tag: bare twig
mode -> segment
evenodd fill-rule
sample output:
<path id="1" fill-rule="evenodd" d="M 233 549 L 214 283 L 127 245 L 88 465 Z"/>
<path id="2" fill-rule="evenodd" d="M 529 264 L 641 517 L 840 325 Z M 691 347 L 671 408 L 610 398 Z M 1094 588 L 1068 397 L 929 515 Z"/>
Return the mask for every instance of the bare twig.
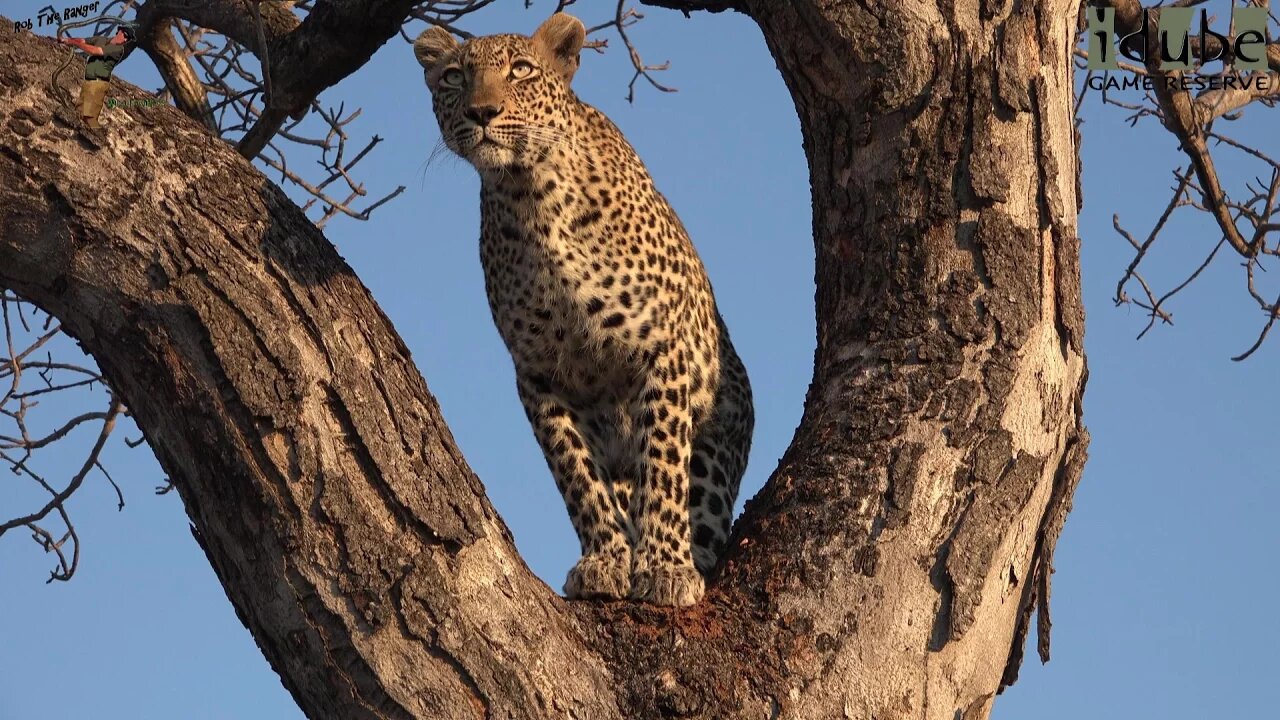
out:
<path id="1" fill-rule="evenodd" d="M 34 490 L 48 497 L 37 507 L 9 518 L 0 518 L 0 536 L 15 528 L 25 528 L 43 551 L 56 555 L 57 566 L 48 580 L 70 580 L 79 564 L 79 538 L 66 506 L 93 469 L 99 470 L 116 492 L 118 508 L 124 507 L 124 493 L 100 458 L 124 408 L 108 391 L 105 398 L 92 393 L 90 401 L 105 400 L 106 410 L 70 413 L 67 420 L 50 424 L 48 417 L 36 417 L 42 399 L 56 395 L 63 398 L 57 407 L 65 408 L 84 392 L 106 388 L 100 373 L 87 364 L 53 360 L 52 352 L 68 352 L 61 327 L 51 318 L 8 291 L 0 291 L 0 318 L 3 324 L 3 346 L 0 350 L 0 450 L 0 463 L 7 465 L 12 474 L 32 482 Z M 64 456 L 81 429 L 97 426 L 97 439 L 87 451 L 80 469 L 62 486 L 37 469 L 45 452 Z M 55 532 L 46 522 L 58 522 L 63 528 Z"/>
<path id="2" fill-rule="evenodd" d="M 1123 100 L 1104 82 L 1100 96 L 1103 104 L 1123 108 L 1131 125 L 1146 117 L 1156 117 L 1177 139 L 1189 162 L 1184 170 L 1173 172 L 1177 182 L 1167 205 L 1142 243 L 1134 239 L 1114 217 L 1113 227 L 1136 251 L 1117 284 L 1115 300 L 1118 305 L 1131 303 L 1148 311 L 1148 323 L 1138 337 L 1145 335 L 1157 321 L 1172 325 L 1172 315 L 1167 309 L 1167 303 L 1196 280 L 1218 257 L 1222 246 L 1230 247 L 1245 267 L 1246 291 L 1268 318 L 1253 347 L 1232 359 L 1242 360 L 1253 354 L 1266 338 L 1280 309 L 1280 300 L 1258 287 L 1262 258 L 1280 255 L 1280 244 L 1272 239 L 1280 233 L 1277 198 L 1280 193 L 1280 164 L 1262 148 L 1247 144 L 1213 129 L 1214 120 L 1234 121 L 1249 107 L 1273 107 L 1280 94 L 1280 45 L 1273 43 L 1268 47 L 1269 70 L 1247 73 L 1237 72 L 1228 61 L 1218 73 L 1193 75 L 1161 69 L 1155 45 L 1147 47 L 1147 67 L 1126 69 L 1147 77 L 1146 92 L 1141 102 Z M 1212 248 L 1183 280 L 1159 297 L 1138 271 L 1162 235 L 1169 232 L 1171 216 L 1183 207 L 1212 215 L 1221 233 Z M 1245 183 L 1251 194 L 1243 201 L 1233 195 L 1226 178 L 1219 175 L 1213 152 L 1217 147 L 1235 151 L 1269 168 L 1270 182 L 1258 181 L 1257 188 Z M 1133 33 L 1141 19 L 1142 7 L 1133 0 L 1098 0 L 1098 4 L 1116 8 L 1117 34 Z M 1140 287 L 1145 299 L 1132 299 L 1126 289 L 1132 281 Z M 1190 78 L 1205 89 L 1193 97 L 1184 81 Z M 1200 4 L 1198 0 L 1181 0 L 1173 5 L 1187 7 Z M 1199 37 L 1192 39 L 1192 52 L 1200 58 Z M 1217 47 L 1205 47 L 1212 57 Z M 1234 38 L 1234 28 L 1227 35 Z"/>

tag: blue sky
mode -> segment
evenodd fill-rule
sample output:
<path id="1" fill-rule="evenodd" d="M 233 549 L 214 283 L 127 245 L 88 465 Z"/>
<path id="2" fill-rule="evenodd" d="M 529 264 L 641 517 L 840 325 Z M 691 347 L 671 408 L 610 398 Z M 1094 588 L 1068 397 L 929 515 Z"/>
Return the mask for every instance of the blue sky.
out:
<path id="1" fill-rule="evenodd" d="M 1111 297 L 1131 250 L 1110 228 L 1112 212 L 1142 235 L 1166 202 L 1176 142 L 1149 119 L 1135 131 L 1093 98 L 1084 111 L 1083 277 L 1090 370 L 1085 417 L 1093 436 L 1091 456 L 1058 552 L 1054 589 L 1054 660 L 1042 668 L 1029 649 L 1021 680 L 995 703 L 997 720 L 1156 717 L 1168 720 L 1274 716 L 1279 629 L 1269 620 L 1280 585 L 1273 570 L 1280 502 L 1273 435 L 1279 336 L 1243 365 L 1228 359 L 1251 344 L 1264 319 L 1244 293 L 1239 263 L 1226 256 L 1172 306 L 1176 323 L 1134 341 L 1145 321 L 1139 309 L 1114 308 Z M 812 248 L 807 173 L 793 104 L 754 24 L 735 14 L 694 16 L 648 8 L 632 35 L 648 61 L 673 63 L 662 79 L 680 90 L 666 95 L 641 85 L 634 106 L 624 101 L 630 66 L 620 48 L 586 56 L 575 86 L 580 96 L 609 114 L 631 140 L 687 226 L 707 265 L 721 306 L 755 387 L 758 425 L 742 497 L 750 498 L 770 474 L 794 433 L 811 373 L 814 341 Z M 92 478 L 69 505 L 83 542 L 81 566 L 72 583 L 43 584 L 53 562 L 17 532 L 0 539 L 0 720 L 274 718 L 302 717 L 236 617 L 191 535 L 177 494 L 155 496 L 164 476 L 145 447 L 131 451 L 116 441 L 105 456 L 129 503 L 122 513 L 107 482 Z M 571 527 L 515 396 L 511 364 L 488 315 L 478 257 L 478 181 L 470 167 L 446 155 L 424 165 L 439 138 L 419 70 L 407 45 L 394 39 L 355 75 L 321 99 L 365 108 L 351 132 L 356 145 L 375 133 L 386 140 L 360 168 L 373 197 L 403 183 L 408 190 L 365 223 L 337 220 L 327 234 L 367 284 L 410 347 L 461 446 L 535 572 L 557 589 L 577 553 Z M 1185 215 L 1149 261 L 1149 279 L 1166 289 L 1180 280 L 1219 237 L 1206 219 Z M 513 1 L 488 9 L 466 24 L 472 32 L 531 31 L 553 3 L 539 0 L 532 11 Z M 141 53 L 122 66 L 119 75 L 152 90 L 159 83 Z M 0 514 L 10 516 L 27 495 L 6 472 L 0 478 Z M 1274 152 L 1275 112 L 1240 131 Z M 14 18 L 33 16 L 45 0 L 9 0 L 3 11 Z M 69 452 L 44 467 L 58 478 L 80 459 Z M 1220 153 L 1223 173 L 1262 171 Z M 602 16 L 606 13 L 606 4 L 579 2 Z"/>

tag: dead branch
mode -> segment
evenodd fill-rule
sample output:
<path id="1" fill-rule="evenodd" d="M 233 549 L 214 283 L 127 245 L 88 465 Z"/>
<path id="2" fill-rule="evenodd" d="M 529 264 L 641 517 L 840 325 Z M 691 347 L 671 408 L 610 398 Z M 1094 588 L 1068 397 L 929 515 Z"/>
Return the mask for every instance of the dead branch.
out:
<path id="1" fill-rule="evenodd" d="M 1115 304 L 1134 304 L 1148 312 L 1148 325 L 1137 335 L 1141 339 L 1157 321 L 1167 324 L 1174 322 L 1165 304 L 1201 276 L 1225 244 L 1244 262 L 1246 290 L 1267 317 L 1256 343 L 1234 360 L 1243 360 L 1257 350 L 1275 322 L 1280 305 L 1257 287 L 1256 273 L 1264 256 L 1280 254 L 1280 242 L 1272 240 L 1278 227 L 1276 195 L 1280 185 L 1280 165 L 1266 150 L 1237 141 L 1214 129 L 1214 123 L 1238 120 L 1246 108 L 1253 106 L 1273 107 L 1280 94 L 1280 43 L 1268 45 L 1269 70 L 1242 73 L 1225 61 L 1218 72 L 1206 72 L 1202 67 L 1197 75 L 1161 68 L 1157 33 L 1149 34 L 1145 68 L 1126 66 L 1120 70 L 1145 79 L 1143 102 L 1121 101 L 1104 80 L 1100 94 L 1102 103 L 1129 111 L 1128 122 L 1134 126 L 1144 117 L 1155 117 L 1177 140 L 1188 161 L 1186 169 L 1173 172 L 1176 181 L 1171 198 L 1141 244 L 1114 217 L 1113 227 L 1136 251 L 1116 286 Z M 1222 232 L 1209 252 L 1180 283 L 1158 297 L 1138 270 L 1164 232 L 1168 231 L 1171 215 L 1184 208 L 1209 214 Z M 1249 199 L 1242 202 L 1235 199 L 1217 169 L 1211 145 L 1238 152 L 1269 167 L 1271 180 L 1250 189 Z M 1136 0 L 1103 0 L 1095 5 L 1115 8 L 1116 35 L 1125 36 L 1140 29 L 1144 10 Z M 1201 47 L 1198 35 L 1188 40 L 1194 57 L 1216 56 L 1223 48 L 1212 36 Z M 1125 289 L 1133 281 L 1140 287 L 1146 300 L 1132 299 Z M 1158 23 L 1158 8 L 1149 8 L 1152 26 Z M 1190 83 L 1205 87 L 1194 96 L 1189 88 Z M 1199 2 L 1183 2 L 1175 5 L 1185 7 Z M 1234 29 L 1226 35 L 1234 39 Z"/>
<path id="2" fill-rule="evenodd" d="M 57 564 L 48 581 L 71 579 L 79 564 L 79 539 L 66 505 L 91 472 L 97 469 L 115 489 L 119 508 L 124 508 L 124 493 L 101 461 L 101 454 L 116 425 L 117 417 L 125 411 L 122 404 L 107 392 L 105 410 L 79 413 L 51 427 L 47 418 L 36 416 L 42 401 L 54 393 L 64 396 L 73 391 L 106 388 L 99 371 L 86 365 L 53 361 L 51 351 L 63 338 L 61 327 L 49 316 L 8 292 L 0 292 L 0 317 L 3 321 L 4 345 L 0 350 L 0 382 L 4 387 L 0 401 L 0 460 L 17 476 L 28 479 L 47 499 L 36 509 L 8 519 L 0 519 L 0 537 L 17 527 L 27 529 L 41 549 L 56 556 Z M 66 444 L 81 428 L 98 427 L 97 439 L 88 450 L 80 468 L 61 488 L 38 469 L 45 452 L 57 446 L 60 454 L 67 452 Z M 44 523 L 53 515 L 63 528 L 58 531 L 50 530 Z"/>

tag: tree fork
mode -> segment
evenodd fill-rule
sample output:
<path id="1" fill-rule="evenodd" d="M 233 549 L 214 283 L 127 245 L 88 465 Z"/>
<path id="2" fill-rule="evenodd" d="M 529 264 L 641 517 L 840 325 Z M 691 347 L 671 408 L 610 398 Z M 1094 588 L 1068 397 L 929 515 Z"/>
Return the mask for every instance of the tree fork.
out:
<path id="1" fill-rule="evenodd" d="M 306 714 L 316 718 L 928 717 L 985 717 L 1002 682 L 1013 681 L 1031 608 L 1047 599 L 1052 552 L 1083 463 L 1087 437 L 1079 418 L 1085 372 L 1078 276 L 1076 137 L 1071 115 L 1071 63 L 1077 3 L 783 3 L 741 4 L 760 25 L 798 107 L 813 187 L 819 345 L 803 422 L 775 474 L 741 519 L 706 602 L 684 612 L 622 603 L 566 603 L 530 573 L 451 437 L 409 353 L 357 278 L 303 215 L 244 159 L 173 110 L 128 111 L 130 133 L 89 136 L 39 85 L 60 57 L 50 45 L 20 33 L 0 51 L 0 282 L 54 314 L 98 361 L 179 489 L 199 539 L 237 611 Z M 101 192 L 103 176 L 115 178 L 110 201 Z"/>

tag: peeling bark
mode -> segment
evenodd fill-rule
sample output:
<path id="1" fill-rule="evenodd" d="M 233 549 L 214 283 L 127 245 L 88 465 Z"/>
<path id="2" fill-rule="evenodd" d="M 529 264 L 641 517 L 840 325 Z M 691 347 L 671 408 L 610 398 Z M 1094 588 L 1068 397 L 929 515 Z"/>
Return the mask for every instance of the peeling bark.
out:
<path id="1" fill-rule="evenodd" d="M 303 214 L 245 160 L 174 110 L 135 113 L 129 134 L 87 135 L 38 82 L 60 58 L 52 46 L 22 33 L 0 48 L 0 282 L 53 313 L 98 361 L 182 494 L 194 531 L 237 611 L 306 714 L 316 718 L 982 718 L 1016 673 L 1033 609 L 1040 607 L 1041 653 L 1046 656 L 1052 553 L 1083 465 L 1088 439 L 1079 417 L 1085 370 L 1076 231 L 1078 161 L 1071 112 L 1071 64 L 1076 2 L 752 2 L 740 6 L 758 22 L 797 105 L 813 187 L 819 337 L 804 419 L 777 471 L 740 521 L 705 603 L 683 611 L 620 603 L 565 602 L 530 573 L 455 444 L 406 348 L 360 282 Z M 96 192 L 102 175 L 116 178 L 117 196 L 107 203 Z"/>
<path id="2" fill-rule="evenodd" d="M 761 3 L 744 8 L 758 20 L 798 107 L 814 193 L 818 334 L 815 375 L 797 436 L 767 488 L 751 502 L 735 536 L 751 541 L 731 557 L 721 583 L 763 599 L 767 615 L 793 618 L 809 629 L 787 683 L 799 696 L 788 708 L 791 717 L 951 717 L 981 707 L 983 717 L 996 690 L 1015 678 L 1030 610 L 1038 602 L 1046 617 L 1052 551 L 1082 466 L 1087 437 L 1079 418 L 1085 372 L 1076 231 L 1078 161 L 1070 98 L 1075 3 Z"/>

